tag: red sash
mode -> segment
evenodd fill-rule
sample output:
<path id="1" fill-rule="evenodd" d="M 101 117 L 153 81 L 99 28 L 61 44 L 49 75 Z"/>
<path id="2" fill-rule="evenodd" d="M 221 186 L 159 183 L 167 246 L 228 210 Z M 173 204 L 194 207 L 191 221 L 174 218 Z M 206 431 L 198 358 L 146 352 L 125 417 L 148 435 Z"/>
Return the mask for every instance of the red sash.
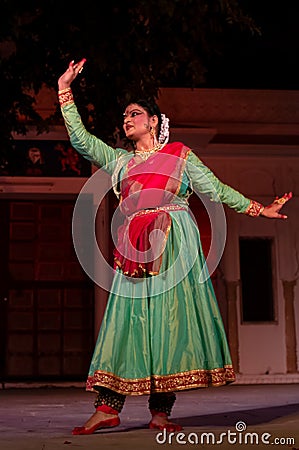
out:
<path id="1" fill-rule="evenodd" d="M 168 210 L 184 209 L 172 202 L 175 196 L 179 191 L 187 156 L 190 150 L 178 141 L 167 145 L 162 149 L 151 156 L 145 161 L 140 162 L 140 157 L 136 156 L 129 161 L 126 172 L 121 183 L 121 201 L 120 208 L 125 217 L 124 223 L 118 229 L 118 239 L 114 254 L 115 267 L 120 267 L 125 275 L 136 277 L 142 277 L 146 275 L 155 275 L 159 273 L 162 260 L 162 254 L 166 244 L 167 238 L 171 225 L 171 217 Z"/>

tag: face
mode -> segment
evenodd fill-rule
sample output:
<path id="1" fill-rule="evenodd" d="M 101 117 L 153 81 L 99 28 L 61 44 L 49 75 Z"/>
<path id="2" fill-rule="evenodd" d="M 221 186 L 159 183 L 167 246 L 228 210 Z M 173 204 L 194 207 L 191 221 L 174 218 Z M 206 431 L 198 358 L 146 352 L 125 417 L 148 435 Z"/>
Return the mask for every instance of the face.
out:
<path id="1" fill-rule="evenodd" d="M 136 140 L 140 139 L 143 135 L 149 133 L 151 127 L 155 125 L 157 120 L 157 116 L 150 117 L 146 110 L 137 104 L 129 104 L 124 113 L 124 118 L 123 127 L 126 135 L 129 139 Z"/>

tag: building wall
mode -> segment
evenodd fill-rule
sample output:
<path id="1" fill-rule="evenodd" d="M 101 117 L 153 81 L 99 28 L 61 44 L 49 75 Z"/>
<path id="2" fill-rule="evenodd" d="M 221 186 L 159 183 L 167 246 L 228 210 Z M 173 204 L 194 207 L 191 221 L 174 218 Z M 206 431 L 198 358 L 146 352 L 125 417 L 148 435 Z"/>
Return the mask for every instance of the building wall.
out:
<path id="1" fill-rule="evenodd" d="M 298 253 L 299 243 L 298 228 L 299 132 L 299 112 L 298 108 L 299 92 L 289 91 L 254 91 L 207 89 L 161 89 L 159 100 L 160 109 L 170 117 L 171 141 L 180 140 L 191 147 L 194 151 L 214 172 L 224 182 L 232 186 L 248 197 L 268 205 L 276 196 L 292 190 L 294 197 L 283 209 L 289 216 L 287 222 L 262 218 L 251 218 L 224 207 L 227 220 L 227 235 L 224 251 L 219 264 L 221 276 L 218 292 L 221 309 L 228 315 L 224 319 L 227 326 L 234 364 L 239 374 L 239 380 L 244 382 L 298 382 L 299 352 L 299 311 L 298 288 L 299 260 Z M 271 323 L 257 324 L 241 323 L 239 236 L 272 236 L 275 243 L 274 263 L 275 271 L 274 276 L 276 320 Z M 78 194 L 88 179 L 81 178 L 73 179 L 71 184 L 66 178 L 51 178 L 0 177 L 0 192 L 5 198 L 36 194 L 46 198 L 49 194 L 54 195 Z M 109 225 L 109 209 L 105 203 L 100 207 L 100 218 L 96 224 L 100 241 L 107 252 L 107 236 Z M 107 293 L 95 284 L 95 336 L 100 325 L 107 299 Z M 55 127 L 53 139 L 65 139 L 65 127 Z M 43 115 L 47 114 L 47 108 L 43 102 Z"/>
<path id="2" fill-rule="evenodd" d="M 299 115 L 295 104 L 299 99 L 299 92 L 274 91 L 210 90 L 184 90 L 166 89 L 161 92 L 159 104 L 161 110 L 170 117 L 172 140 L 183 140 L 212 169 L 216 176 L 248 197 L 267 205 L 276 197 L 292 190 L 294 197 L 284 208 L 284 212 L 290 217 L 286 220 L 272 220 L 264 218 L 252 218 L 225 208 L 227 220 L 227 236 L 225 248 L 220 264 L 224 284 L 228 287 L 220 301 L 235 301 L 236 323 L 228 318 L 230 328 L 228 332 L 234 363 L 240 374 L 239 378 L 249 382 L 298 381 L 299 314 L 297 278 L 299 273 L 298 242 L 299 217 L 298 210 L 299 151 L 298 127 Z M 274 300 L 276 320 L 268 323 L 242 323 L 241 310 L 239 249 L 239 240 L 241 236 L 252 237 L 272 237 L 274 242 L 273 271 Z M 233 327 L 237 327 L 237 333 L 233 332 Z"/>

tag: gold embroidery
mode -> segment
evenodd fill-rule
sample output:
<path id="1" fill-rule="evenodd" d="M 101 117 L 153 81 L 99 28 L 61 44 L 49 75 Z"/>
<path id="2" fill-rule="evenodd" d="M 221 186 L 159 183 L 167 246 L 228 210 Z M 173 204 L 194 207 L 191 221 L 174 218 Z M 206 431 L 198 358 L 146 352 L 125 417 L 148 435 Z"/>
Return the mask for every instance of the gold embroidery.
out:
<path id="1" fill-rule="evenodd" d="M 210 370 L 195 370 L 168 375 L 153 375 L 150 377 L 134 379 L 122 378 L 111 373 L 100 371 L 95 372 L 94 376 L 89 376 L 86 385 L 86 391 L 95 391 L 94 386 L 103 386 L 124 395 L 143 395 L 153 393 L 176 391 L 185 390 L 195 388 L 214 386 L 221 386 L 235 381 L 235 374 L 232 366 L 227 365 L 223 368 L 219 368 Z"/>
<path id="2" fill-rule="evenodd" d="M 248 207 L 244 213 L 253 217 L 256 217 L 260 215 L 264 209 L 263 205 L 253 200 L 250 200 L 250 203 Z"/>
<path id="3" fill-rule="evenodd" d="M 187 208 L 183 206 L 176 204 L 170 204 L 168 205 L 155 207 L 153 208 L 143 209 L 136 212 L 127 217 L 130 221 L 136 217 L 138 217 L 145 214 L 149 214 L 158 211 L 172 211 L 183 210 L 187 210 Z"/>
<path id="4" fill-rule="evenodd" d="M 179 178 L 178 179 L 180 180 L 176 190 L 175 195 L 178 195 L 179 191 L 180 191 L 183 177 L 184 172 L 189 154 L 191 153 L 191 149 L 185 146 L 183 148 L 185 153 L 179 158 L 182 158 L 184 160 L 180 170 Z"/>
<path id="5" fill-rule="evenodd" d="M 60 106 L 63 107 L 70 104 L 74 103 L 74 101 L 73 96 L 71 88 L 65 88 L 67 89 L 59 90 L 58 93 L 58 98 Z"/>

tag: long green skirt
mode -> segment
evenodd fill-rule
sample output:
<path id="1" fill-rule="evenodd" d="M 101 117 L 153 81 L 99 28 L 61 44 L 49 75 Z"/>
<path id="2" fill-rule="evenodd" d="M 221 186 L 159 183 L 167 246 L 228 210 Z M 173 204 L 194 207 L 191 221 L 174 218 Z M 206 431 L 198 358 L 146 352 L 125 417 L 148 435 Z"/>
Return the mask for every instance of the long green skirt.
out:
<path id="1" fill-rule="evenodd" d="M 235 380 L 230 354 L 223 324 L 211 281 L 206 271 L 198 227 L 187 211 L 171 212 L 172 222 L 162 259 L 160 275 L 139 279 L 126 278 L 119 270 L 115 275 L 91 363 L 86 386 L 87 390 L 94 391 L 94 386 L 103 386 L 125 395 L 136 395 L 183 390 L 213 385 L 220 386 Z"/>

